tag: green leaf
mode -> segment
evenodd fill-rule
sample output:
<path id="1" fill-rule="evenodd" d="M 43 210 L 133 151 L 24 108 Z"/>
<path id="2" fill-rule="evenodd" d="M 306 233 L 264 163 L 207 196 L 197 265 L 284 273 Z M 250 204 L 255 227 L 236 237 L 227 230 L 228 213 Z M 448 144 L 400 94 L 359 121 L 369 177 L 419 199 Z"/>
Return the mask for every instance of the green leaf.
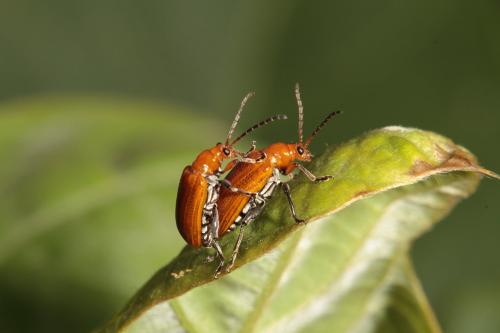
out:
<path id="1" fill-rule="evenodd" d="M 408 333 L 431 332 L 440 332 L 439 326 L 428 304 L 419 282 L 415 274 L 408 258 L 399 258 L 397 267 L 393 272 L 391 278 L 391 282 L 384 291 L 389 302 L 385 306 L 383 317 L 378 320 L 376 331 L 382 333 L 395 333 L 404 332 Z"/>
<path id="2" fill-rule="evenodd" d="M 499 178 L 495 174 L 478 166 L 475 157 L 464 148 L 437 134 L 416 129 L 388 127 L 370 132 L 336 148 L 329 148 L 309 166 L 316 175 L 334 174 L 336 180 L 314 185 L 302 177 L 293 181 L 292 193 L 300 216 L 307 218 L 308 224 L 304 227 L 295 224 L 290 216 L 286 200 L 282 194 L 276 193 L 263 214 L 247 229 L 236 266 L 245 266 L 213 282 L 215 263 L 206 262 L 211 250 L 186 248 L 169 264 L 157 272 L 138 292 L 121 312 L 102 328 L 100 332 L 157 332 L 172 331 L 209 332 L 392 332 L 440 332 L 439 327 L 421 291 L 407 258 L 411 242 L 441 219 L 461 200 L 475 191 L 482 174 Z M 231 250 L 236 234 L 223 237 L 222 244 L 228 254 Z"/>

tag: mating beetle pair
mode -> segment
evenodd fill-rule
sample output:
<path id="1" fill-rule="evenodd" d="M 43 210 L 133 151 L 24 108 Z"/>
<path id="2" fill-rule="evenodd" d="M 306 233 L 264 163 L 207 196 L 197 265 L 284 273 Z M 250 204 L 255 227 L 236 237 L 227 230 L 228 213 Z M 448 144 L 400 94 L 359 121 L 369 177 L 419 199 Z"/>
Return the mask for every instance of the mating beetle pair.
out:
<path id="1" fill-rule="evenodd" d="M 256 150 L 255 145 L 245 154 L 234 149 L 233 145 L 243 137 L 257 128 L 275 120 L 286 119 L 285 115 L 279 115 L 269 118 L 250 128 L 233 141 L 230 141 L 242 110 L 251 94 L 247 95 L 243 100 L 224 144 L 220 144 L 199 154 L 192 165 L 185 167 L 179 184 L 176 208 L 176 218 L 178 230 L 188 244 L 194 247 L 214 247 L 220 262 L 215 273 L 216 278 L 221 272 L 226 262 L 218 240 L 222 236 L 240 226 L 240 231 L 226 273 L 231 270 L 236 259 L 243 236 L 244 227 L 253 221 L 261 212 L 277 186 L 281 186 L 287 198 L 292 215 L 297 223 L 305 222 L 297 216 L 290 192 L 289 183 L 281 181 L 280 174 L 293 178 L 293 170 L 298 169 L 312 181 L 319 183 L 334 178 L 330 176 L 317 177 L 298 162 L 302 161 L 309 162 L 312 157 L 308 147 L 314 137 L 321 129 L 338 111 L 329 114 L 304 142 L 303 139 L 303 110 L 298 83 L 295 88 L 298 111 L 298 124 L 299 142 L 291 144 L 275 143 L 262 150 Z M 224 169 L 221 165 L 225 159 L 232 159 Z M 230 171 L 225 179 L 220 179 L 221 174 Z"/>

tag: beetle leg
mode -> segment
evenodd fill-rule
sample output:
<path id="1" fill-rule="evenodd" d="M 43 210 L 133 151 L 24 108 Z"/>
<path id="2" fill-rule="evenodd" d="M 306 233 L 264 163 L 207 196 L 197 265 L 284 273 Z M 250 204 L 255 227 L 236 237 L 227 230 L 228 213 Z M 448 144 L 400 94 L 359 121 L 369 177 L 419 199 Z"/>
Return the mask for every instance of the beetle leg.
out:
<path id="1" fill-rule="evenodd" d="M 241 162 L 253 164 L 258 163 L 265 159 L 266 159 L 267 155 L 263 152 L 259 152 L 262 154 L 256 159 L 254 159 L 246 157 L 245 156 L 252 151 L 253 151 L 253 147 L 249 152 L 244 154 L 242 153 L 237 153 L 238 157 L 238 158 L 229 162 L 224 168 L 219 170 L 217 175 L 220 175 L 230 170 L 235 167 L 235 165 L 239 162 Z"/>
<path id="2" fill-rule="evenodd" d="M 260 152 L 261 156 L 256 159 L 255 162 L 257 163 L 262 161 L 266 159 L 267 157 L 266 153 L 262 151 Z"/>
<path id="3" fill-rule="evenodd" d="M 231 182 L 229 180 L 225 179 L 221 180 L 220 179 L 221 184 L 227 187 L 228 189 L 234 193 L 239 193 L 248 196 L 252 197 L 258 195 L 258 193 L 254 192 L 249 192 L 232 186 Z"/>
<path id="4" fill-rule="evenodd" d="M 213 247 L 216 251 L 216 257 L 219 261 L 219 263 L 214 274 L 214 278 L 217 279 L 222 271 L 225 261 L 224 255 L 220 245 L 218 241 L 219 219 L 218 211 L 216 202 L 211 210 L 211 214 L 206 217 L 211 219 L 207 236 L 208 235 L 207 239 L 209 239 L 208 247 Z"/>
<path id="5" fill-rule="evenodd" d="M 217 207 L 217 200 L 219 196 L 220 184 L 219 179 L 214 175 L 209 175 L 204 177 L 206 178 L 208 184 L 207 191 L 207 198 L 205 203 L 203 207 L 203 211 L 201 227 L 202 239 L 203 246 L 210 247 L 213 239 L 218 239 L 219 219 Z"/>
<path id="6" fill-rule="evenodd" d="M 256 141 L 254 140 L 252 140 L 251 146 L 249 150 L 250 151 L 248 151 L 244 154 L 245 156 L 249 154 L 255 150 L 256 150 Z"/>
<path id="7" fill-rule="evenodd" d="M 220 175 L 232 169 L 239 161 L 235 159 L 236 160 L 231 160 L 221 171 L 219 174 Z"/>
<path id="8" fill-rule="evenodd" d="M 210 226 L 210 231 L 211 237 L 213 240 L 217 240 L 218 239 L 219 223 L 219 218 L 217 205 L 215 202 L 212 212 L 212 220 Z"/>
<path id="9" fill-rule="evenodd" d="M 265 159 L 266 159 L 267 155 L 263 152 L 261 150 L 260 155 L 257 159 L 255 159 L 242 156 L 244 157 L 241 157 L 241 155 L 239 160 L 240 162 L 249 163 L 253 164 L 258 163 Z"/>
<path id="10" fill-rule="evenodd" d="M 219 263 L 217 268 L 214 274 L 214 278 L 217 279 L 220 275 L 224 266 L 225 261 L 223 252 L 219 243 L 218 240 L 214 239 L 212 243 L 212 247 L 216 250 L 217 256 L 219 260 Z"/>
<path id="11" fill-rule="evenodd" d="M 224 266 L 225 262 L 224 254 L 218 241 L 219 221 L 219 217 L 218 213 L 217 204 L 214 205 L 212 220 L 210 234 L 211 232 L 212 243 L 212 247 L 215 248 L 219 262 L 218 266 L 214 274 L 214 278 L 218 278 Z"/>
<path id="12" fill-rule="evenodd" d="M 241 222 L 240 229 L 237 240 L 234 247 L 229 265 L 228 264 L 226 268 L 226 272 L 229 273 L 232 269 L 234 265 L 239 252 L 240 247 L 242 242 L 244 231 L 244 227 L 253 222 L 256 218 L 262 211 L 265 204 L 265 200 L 263 203 L 255 206 L 249 210 L 247 214 Z"/>
<path id="13" fill-rule="evenodd" d="M 305 220 L 298 218 L 297 214 L 296 213 L 295 207 L 291 197 L 290 188 L 288 184 L 289 183 L 281 183 L 281 186 L 287 198 L 289 205 L 291 213 L 296 223 L 302 224 L 305 223 Z"/>
<path id="14" fill-rule="evenodd" d="M 298 163 L 295 163 L 295 166 L 310 180 L 316 183 L 318 183 L 326 181 L 335 177 L 328 175 L 318 177 L 316 176 L 302 165 Z"/>
<path id="15" fill-rule="evenodd" d="M 229 273 L 232 269 L 235 263 L 243 237 L 244 226 L 246 225 L 242 224 L 240 225 L 240 229 L 236 243 L 234 248 L 233 251 L 230 262 L 228 266 L 226 266 L 226 272 Z"/>

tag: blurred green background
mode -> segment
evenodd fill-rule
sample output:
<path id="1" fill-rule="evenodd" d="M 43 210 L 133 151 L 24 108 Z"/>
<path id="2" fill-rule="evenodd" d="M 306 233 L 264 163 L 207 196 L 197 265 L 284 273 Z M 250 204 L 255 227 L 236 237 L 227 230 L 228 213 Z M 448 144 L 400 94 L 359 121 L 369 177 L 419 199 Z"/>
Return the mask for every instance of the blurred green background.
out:
<path id="1" fill-rule="evenodd" d="M 243 115 L 240 129 L 274 113 L 287 113 L 291 120 L 261 130 L 253 136 L 261 143 L 296 139 L 294 83 L 300 81 L 305 109 L 306 134 L 331 110 L 344 110 L 317 139 L 312 150 L 319 154 L 326 143 L 340 143 L 365 131 L 387 125 L 402 125 L 432 130 L 449 137 L 473 151 L 484 166 L 500 172 L 500 41 L 500 2 L 491 0 L 393 1 L 154 1 L 121 1 L 3 0 L 0 4 L 0 286 L 0 332 L 87 332 L 109 318 L 155 270 L 172 258 L 183 245 L 174 226 L 173 208 L 179 173 L 206 144 L 222 140 L 242 97 L 251 89 L 257 92 Z M 493 180 L 484 179 L 476 195 L 462 203 L 446 220 L 417 242 L 412 254 L 421 280 L 445 332 L 500 332 L 500 266 L 498 238 L 500 234 L 500 190 Z"/>

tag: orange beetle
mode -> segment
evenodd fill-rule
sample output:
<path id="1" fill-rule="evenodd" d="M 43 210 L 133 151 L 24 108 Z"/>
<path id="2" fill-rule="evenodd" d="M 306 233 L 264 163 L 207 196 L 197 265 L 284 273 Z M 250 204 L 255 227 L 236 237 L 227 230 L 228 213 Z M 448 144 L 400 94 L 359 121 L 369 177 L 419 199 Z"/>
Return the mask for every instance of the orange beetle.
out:
<path id="1" fill-rule="evenodd" d="M 178 191 L 176 205 L 176 222 L 178 230 L 186 242 L 193 247 L 214 247 L 220 260 L 218 272 L 224 263 L 224 257 L 218 241 L 218 221 L 217 200 L 219 191 L 222 183 L 231 191 L 246 195 L 251 195 L 245 191 L 232 187 L 229 181 L 225 180 L 220 181 L 219 176 L 230 169 L 235 165 L 235 161 L 222 168 L 223 160 L 235 158 L 250 164 L 258 162 L 259 159 L 247 158 L 248 154 L 256 149 L 253 143 L 251 150 L 246 154 L 234 149 L 233 145 L 245 136 L 257 128 L 276 120 L 287 118 L 283 115 L 278 115 L 267 119 L 249 128 L 233 141 L 230 143 L 231 137 L 238 122 L 242 111 L 247 101 L 254 93 L 250 93 L 242 100 L 240 108 L 237 113 L 224 143 L 218 143 L 212 148 L 202 151 L 197 157 L 192 164 L 185 167 L 181 176 Z"/>
<path id="2" fill-rule="evenodd" d="M 248 154 L 248 158 L 258 158 L 263 159 L 258 164 L 238 163 L 232 169 L 225 179 L 236 187 L 253 195 L 249 196 L 236 193 L 224 188 L 221 189 L 218 201 L 219 229 L 219 237 L 225 233 L 231 231 L 240 225 L 240 232 L 232 256 L 230 265 L 225 269 L 228 273 L 234 264 L 242 240 L 244 227 L 253 221 L 261 212 L 276 187 L 280 185 L 287 197 L 292 216 L 298 224 L 305 222 L 297 216 L 290 192 L 290 188 L 287 182 L 281 182 L 280 175 L 288 175 L 290 180 L 293 176 L 293 171 L 298 168 L 309 179 L 317 183 L 329 180 L 333 176 L 325 176 L 317 177 L 304 167 L 298 161 L 310 162 L 313 156 L 307 148 L 312 140 L 328 121 L 340 111 L 336 111 L 329 114 L 303 143 L 303 109 L 298 84 L 295 85 L 295 93 L 298 109 L 298 124 L 299 142 L 290 144 L 282 143 L 275 143 L 260 151 L 255 150 Z"/>

